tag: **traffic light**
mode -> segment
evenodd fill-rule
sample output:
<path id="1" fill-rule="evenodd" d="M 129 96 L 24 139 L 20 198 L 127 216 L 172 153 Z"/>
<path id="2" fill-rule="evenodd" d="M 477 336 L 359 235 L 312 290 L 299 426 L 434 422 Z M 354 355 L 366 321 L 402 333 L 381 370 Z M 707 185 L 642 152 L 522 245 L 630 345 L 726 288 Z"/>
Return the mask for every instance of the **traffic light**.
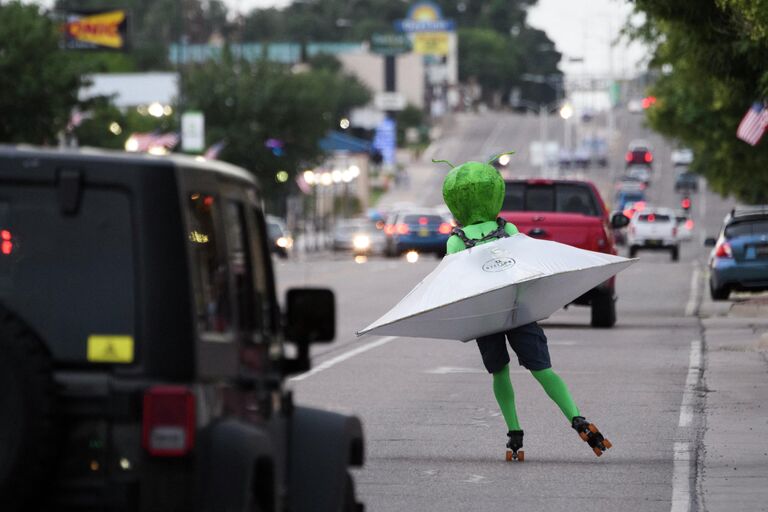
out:
<path id="1" fill-rule="evenodd" d="M 690 209 L 691 205 L 691 199 L 688 197 L 684 197 L 681 201 L 681 206 L 683 210 L 687 211 Z"/>

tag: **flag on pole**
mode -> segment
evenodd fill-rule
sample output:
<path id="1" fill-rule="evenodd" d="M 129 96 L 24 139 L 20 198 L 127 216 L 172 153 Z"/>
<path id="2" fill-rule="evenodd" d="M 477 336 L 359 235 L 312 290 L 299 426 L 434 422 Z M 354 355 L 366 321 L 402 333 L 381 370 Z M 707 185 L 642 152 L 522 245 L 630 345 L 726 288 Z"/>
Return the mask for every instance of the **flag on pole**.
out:
<path id="1" fill-rule="evenodd" d="M 217 159 L 219 154 L 226 145 L 225 141 L 223 140 L 210 146 L 205 152 L 203 156 L 207 159 Z"/>
<path id="2" fill-rule="evenodd" d="M 768 124 L 768 111 L 763 104 L 759 102 L 755 102 L 749 109 L 741 121 L 737 130 L 737 137 L 747 143 L 753 146 L 757 144 L 761 138 Z"/>

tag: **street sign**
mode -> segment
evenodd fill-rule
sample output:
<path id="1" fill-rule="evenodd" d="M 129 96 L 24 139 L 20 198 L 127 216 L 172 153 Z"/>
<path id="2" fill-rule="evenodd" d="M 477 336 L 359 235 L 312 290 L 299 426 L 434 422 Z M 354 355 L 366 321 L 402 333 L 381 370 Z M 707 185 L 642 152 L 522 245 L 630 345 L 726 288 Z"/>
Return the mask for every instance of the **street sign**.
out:
<path id="1" fill-rule="evenodd" d="M 402 94 L 395 92 L 377 92 L 374 98 L 374 104 L 379 110 L 386 111 L 399 111 L 404 109 L 407 103 L 405 98 Z"/>
<path id="2" fill-rule="evenodd" d="M 63 36 L 62 46 L 66 49 L 87 50 L 102 50 L 107 49 L 120 50 L 125 48 L 127 33 L 127 15 L 125 10 L 111 10 L 88 13 L 74 12 L 66 13 L 66 20 L 61 29 Z"/>
<path id="3" fill-rule="evenodd" d="M 414 34 L 414 52 L 423 55 L 431 55 L 444 56 L 450 54 L 450 41 L 448 32 L 418 32 Z"/>
<path id="4" fill-rule="evenodd" d="M 190 111 L 182 114 L 181 121 L 182 150 L 186 152 L 202 152 L 205 148 L 205 139 L 204 116 L 202 112 Z"/>
<path id="5" fill-rule="evenodd" d="M 407 35 L 403 34 L 389 33 L 377 33 L 372 35 L 370 43 L 370 52 L 382 55 L 396 55 L 411 52 L 411 43 Z"/>

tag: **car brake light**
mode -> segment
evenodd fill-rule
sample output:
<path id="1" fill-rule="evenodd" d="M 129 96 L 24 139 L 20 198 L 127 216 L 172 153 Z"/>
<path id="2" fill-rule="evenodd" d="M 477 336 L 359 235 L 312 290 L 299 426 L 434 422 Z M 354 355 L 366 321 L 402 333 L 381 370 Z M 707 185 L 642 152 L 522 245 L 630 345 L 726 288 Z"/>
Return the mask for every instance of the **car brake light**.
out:
<path id="1" fill-rule="evenodd" d="M 722 242 L 716 247 L 715 252 L 715 256 L 719 258 L 732 258 L 733 256 L 731 247 L 728 242 Z"/>
<path id="2" fill-rule="evenodd" d="M 653 214 L 649 214 L 647 217 L 647 222 L 654 222 L 655 220 L 655 215 Z"/>
<path id="3" fill-rule="evenodd" d="M 395 226 L 391 224 L 386 224 L 384 227 L 384 233 L 387 235 L 393 235 L 395 231 Z"/>
<path id="4" fill-rule="evenodd" d="M 403 235 L 408 234 L 409 230 L 408 225 L 403 223 L 400 223 L 396 225 L 396 232 L 399 234 Z"/>
<path id="5" fill-rule="evenodd" d="M 419 225 L 427 225 L 428 223 L 428 221 L 427 217 L 420 217 L 418 221 Z"/>
<path id="6" fill-rule="evenodd" d="M 653 158 L 652 154 L 650 152 L 646 152 L 644 156 L 644 158 L 645 162 L 650 163 L 652 162 Z"/>
<path id="7" fill-rule="evenodd" d="M 176 457 L 185 455 L 191 451 L 194 446 L 195 436 L 195 401 L 194 396 L 188 388 L 181 386 L 152 386 L 144 392 L 143 403 L 142 446 L 151 456 L 170 457 Z"/>
<path id="8" fill-rule="evenodd" d="M 688 219 L 687 221 L 686 219 L 685 225 L 686 229 L 691 230 L 694 228 L 694 222 L 692 219 Z"/>
<path id="9" fill-rule="evenodd" d="M 446 223 L 441 223 L 437 231 L 441 234 L 450 234 L 452 229 L 450 224 Z"/>
<path id="10" fill-rule="evenodd" d="M 13 249 L 12 235 L 10 231 L 6 230 L 2 230 L 0 233 L 0 252 L 5 255 L 10 255 Z"/>
<path id="11" fill-rule="evenodd" d="M 630 151 L 626 153 L 625 158 L 625 159 L 627 162 L 631 162 L 633 159 L 633 153 Z"/>

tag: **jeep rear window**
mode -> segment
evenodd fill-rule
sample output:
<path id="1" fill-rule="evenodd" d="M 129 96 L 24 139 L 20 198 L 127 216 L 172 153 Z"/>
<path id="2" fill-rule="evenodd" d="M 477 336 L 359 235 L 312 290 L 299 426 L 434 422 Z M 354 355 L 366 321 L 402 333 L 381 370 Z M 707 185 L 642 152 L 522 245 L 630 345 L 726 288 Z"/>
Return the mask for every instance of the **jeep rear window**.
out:
<path id="1" fill-rule="evenodd" d="M 577 213 L 590 216 L 601 216 L 589 187 L 576 184 L 534 184 L 515 182 L 506 185 L 506 194 L 502 209 L 506 211 L 544 211 L 568 213 Z"/>
<path id="2" fill-rule="evenodd" d="M 218 208 L 214 196 L 199 192 L 194 192 L 189 195 L 187 206 L 189 214 L 189 227 L 188 240 L 192 250 L 192 267 L 195 296 L 196 321 L 199 332 L 216 333 L 230 332 L 232 326 L 231 312 L 229 300 L 227 262 L 222 252 L 222 247 L 214 214 L 215 208 Z"/>
<path id="3" fill-rule="evenodd" d="M 0 301 L 38 333 L 48 346 L 57 364 L 80 364 L 88 362 L 88 339 L 92 336 L 111 336 L 130 337 L 134 339 L 132 362 L 137 360 L 140 350 L 136 344 L 136 312 L 134 250 L 130 195 L 118 189 L 84 187 L 77 212 L 62 213 L 57 187 L 3 184 L 0 193 L 0 231 L 7 231 L 6 254 L 0 254 Z"/>

